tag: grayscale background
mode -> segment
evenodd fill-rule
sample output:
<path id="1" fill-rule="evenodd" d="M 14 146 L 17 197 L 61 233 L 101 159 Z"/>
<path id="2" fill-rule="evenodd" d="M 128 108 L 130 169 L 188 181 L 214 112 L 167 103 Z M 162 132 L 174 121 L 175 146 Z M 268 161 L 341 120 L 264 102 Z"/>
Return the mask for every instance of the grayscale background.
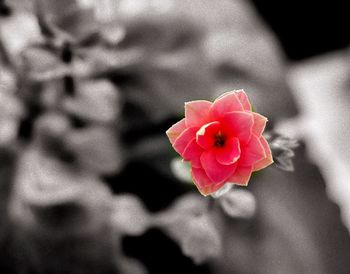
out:
<path id="1" fill-rule="evenodd" d="M 105 274 L 120 273 L 131 274 L 156 273 L 279 274 L 290 273 L 333 274 L 350 273 L 350 87 L 349 10 L 343 1 L 196 0 L 0 0 L 0 274 Z M 269 118 L 267 130 L 299 141 L 299 146 L 293 150 L 281 150 L 275 159 L 286 157 L 284 169 L 273 165 L 253 176 L 248 187 L 234 189 L 217 199 L 201 196 L 188 177 L 188 170 L 180 165 L 164 131 L 183 117 L 183 102 L 199 99 L 212 100 L 223 93 L 235 89 L 245 89 L 255 110 Z"/>

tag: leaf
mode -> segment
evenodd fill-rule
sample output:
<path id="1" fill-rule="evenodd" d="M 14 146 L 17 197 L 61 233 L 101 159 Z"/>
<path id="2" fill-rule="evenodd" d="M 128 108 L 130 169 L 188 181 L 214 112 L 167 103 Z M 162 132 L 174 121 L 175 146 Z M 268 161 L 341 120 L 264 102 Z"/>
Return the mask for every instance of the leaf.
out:
<path id="1" fill-rule="evenodd" d="M 108 24 L 100 29 L 100 35 L 101 37 L 103 42 L 108 46 L 114 47 L 118 45 L 120 42 L 124 40 L 126 33 L 125 28 L 124 28 L 119 25 L 115 24 Z"/>
<path id="2" fill-rule="evenodd" d="M 195 263 L 200 264 L 206 261 L 211 258 L 215 258 L 221 255 L 222 249 L 222 245 L 220 236 L 218 231 L 215 227 L 212 220 L 208 216 L 204 215 L 203 216 L 197 217 L 188 221 L 186 229 L 187 230 L 185 235 L 180 235 L 184 238 L 179 239 L 181 248 L 184 254 L 185 255 L 191 257 Z"/>
<path id="3" fill-rule="evenodd" d="M 161 213 L 154 217 L 153 224 L 161 228 L 178 243 L 184 254 L 192 258 L 194 262 L 199 264 L 211 258 L 214 258 L 220 255 L 222 250 L 222 245 L 219 233 L 210 216 L 206 213 L 208 201 L 199 195 L 189 194 L 178 199 L 170 209 Z"/>
<path id="4" fill-rule="evenodd" d="M 179 219 L 175 222 L 170 224 L 163 229 L 178 243 L 184 255 L 192 258 L 195 263 L 200 264 L 211 258 L 214 258 L 221 255 L 222 249 L 222 245 L 220 236 L 218 231 L 210 217 L 208 215 L 204 214 L 197 216 L 192 216 L 190 217 L 185 215 Z"/>
<path id="5" fill-rule="evenodd" d="M 110 223 L 112 196 L 108 188 L 91 173 L 78 169 L 72 165 L 68 165 L 46 155 L 37 147 L 31 145 L 22 155 L 18 165 L 18 173 L 16 177 L 9 207 L 13 227 L 16 237 L 16 249 L 23 258 L 24 267 L 30 266 L 36 269 L 44 270 L 48 273 L 57 273 L 57 267 L 59 264 L 59 272 L 89 273 L 108 272 L 104 270 L 112 267 L 114 245 L 113 230 Z"/>
<path id="6" fill-rule="evenodd" d="M 218 199 L 219 204 L 226 215 L 233 218 L 239 218 L 248 219 L 253 217 L 255 213 L 256 209 L 256 201 L 254 196 L 250 192 L 243 190 L 235 188 L 223 195 Z"/>
<path id="7" fill-rule="evenodd" d="M 190 218 L 196 216 L 202 215 L 207 210 L 207 206 L 208 200 L 203 198 L 200 194 L 194 194 L 186 194 L 178 198 L 171 207 L 171 208 L 161 214 L 159 220 L 161 224 L 163 221 L 168 222 L 169 220 L 173 221 L 180 217 L 186 216 Z"/>
<path id="8" fill-rule="evenodd" d="M 0 61 L 1 68 L 0 71 L 0 93 L 3 93 L 14 94 L 16 89 L 16 76 L 14 72 L 14 71 L 7 67 Z"/>
<path id="9" fill-rule="evenodd" d="M 110 193 L 106 187 L 95 177 L 86 171 L 78 170 L 55 159 L 47 156 L 35 146 L 26 150 L 21 157 L 18 166 L 18 174 L 15 181 L 14 198 L 11 211 L 15 220 L 29 226 L 34 230 L 36 226 L 49 225 L 46 229 L 51 229 L 55 230 L 59 228 L 66 229 L 59 232 L 62 234 L 69 233 L 75 230 L 84 231 L 97 229 L 95 224 L 106 221 L 102 219 L 108 217 L 108 207 L 110 203 Z M 63 215 L 57 215 L 60 211 Z"/>
<path id="10" fill-rule="evenodd" d="M 274 159 L 276 166 L 282 170 L 291 172 L 295 171 L 293 162 L 289 155 L 288 151 L 286 151 L 282 153 L 279 156 L 275 157 L 274 158 Z"/>
<path id="11" fill-rule="evenodd" d="M 0 118 L 5 118 L 5 117 L 13 119 L 19 118 L 23 116 L 25 112 L 24 108 L 20 101 L 14 96 L 10 94 L 6 94 L 5 92 L 0 91 Z"/>
<path id="12" fill-rule="evenodd" d="M 24 116 L 25 110 L 23 106 L 11 93 L 3 92 L 0 86 L 0 145 L 8 144 L 16 138 L 18 130 L 19 122 L 20 118 Z"/>
<path id="13" fill-rule="evenodd" d="M 267 140 L 268 140 L 275 163 L 277 167 L 285 171 L 290 171 L 290 172 L 294 171 L 294 165 L 292 159 L 295 155 L 294 151 L 299 145 L 298 141 L 295 139 L 289 138 L 275 132 L 268 132 L 266 136 Z"/>
<path id="14" fill-rule="evenodd" d="M 191 173 L 191 167 L 189 163 L 188 162 L 184 162 L 181 158 L 177 157 L 173 159 L 172 160 L 170 163 L 171 170 L 175 177 L 181 181 L 187 183 L 193 183 Z"/>
<path id="15" fill-rule="evenodd" d="M 4 119 L 0 117 L 0 146 L 8 145 L 11 142 L 17 137 L 18 127 L 18 122 L 13 119 Z"/>
<path id="16" fill-rule="evenodd" d="M 38 0 L 39 4 L 42 14 L 53 24 L 61 30 L 67 33 L 76 39 L 81 40 L 87 37 L 97 31 L 97 23 L 96 19 L 94 15 L 94 11 L 93 6 L 86 6 L 80 5 L 79 1 L 75 0 L 63 0 L 58 2 L 54 0 Z"/>
<path id="17" fill-rule="evenodd" d="M 121 271 L 117 273 L 126 274 L 134 273 L 137 274 L 146 274 L 148 273 L 144 265 L 139 261 L 135 259 L 127 257 L 122 254 L 119 254 L 118 259 L 118 270 L 120 270 Z"/>
<path id="18" fill-rule="evenodd" d="M 150 218 L 149 214 L 146 210 L 139 198 L 133 195 L 129 194 L 125 194 L 123 195 L 116 195 L 114 199 L 113 206 L 112 223 L 117 232 L 118 233 L 125 234 L 133 236 L 138 236 L 144 233 L 148 228 L 150 224 Z"/>
<path id="19" fill-rule="evenodd" d="M 46 49 L 38 47 L 30 47 L 25 50 L 22 55 L 24 60 L 24 67 L 28 70 L 29 74 L 39 74 L 51 72 L 55 70 L 58 70 L 63 67 L 63 64 L 59 58 L 52 52 Z"/>
<path id="20" fill-rule="evenodd" d="M 66 97 L 62 103 L 64 110 L 79 117 L 84 120 L 100 123 L 115 123 L 121 108 L 119 91 L 107 80 L 96 80 L 92 81 L 77 82 L 76 93 L 74 97 Z"/>
<path id="21" fill-rule="evenodd" d="M 67 148 L 74 152 L 77 158 L 78 163 L 84 168 L 93 172 L 100 174 L 105 174 L 117 172 L 122 168 L 123 160 L 122 148 L 119 143 L 118 137 L 112 131 L 112 129 L 100 126 L 93 126 L 87 128 L 74 130 L 67 134 L 65 141 Z"/>
<path id="22" fill-rule="evenodd" d="M 30 45 L 42 41 L 42 39 L 37 21 L 34 15 L 30 13 L 26 12 L 19 12 L 1 21 L 0 28 L 0 40 L 3 45 L 6 52 L 9 56 L 11 62 L 15 64 L 21 64 L 19 57 L 22 51 Z"/>

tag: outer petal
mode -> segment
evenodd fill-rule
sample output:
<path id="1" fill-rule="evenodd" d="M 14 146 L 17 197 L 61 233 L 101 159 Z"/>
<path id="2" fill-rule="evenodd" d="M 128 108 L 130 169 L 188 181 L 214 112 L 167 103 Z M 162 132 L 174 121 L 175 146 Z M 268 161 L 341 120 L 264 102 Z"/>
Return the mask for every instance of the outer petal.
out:
<path id="1" fill-rule="evenodd" d="M 205 124 L 209 122 L 209 110 L 212 104 L 211 102 L 203 100 L 199 100 L 195 101 L 185 102 L 185 116 L 186 126 L 189 127 L 199 126 L 200 127 Z"/>
<path id="2" fill-rule="evenodd" d="M 239 185 L 248 185 L 253 169 L 252 167 L 248 167 L 238 166 L 234 174 L 227 180 L 231 183 Z"/>
<path id="3" fill-rule="evenodd" d="M 226 93 L 221 96 L 215 100 L 210 109 L 210 115 L 214 118 L 220 119 L 222 117 L 227 113 L 229 112 L 236 111 L 243 111 L 244 109 L 240 101 L 237 96 L 235 91 L 231 91 L 231 92 Z"/>
<path id="4" fill-rule="evenodd" d="M 272 156 L 270 148 L 267 141 L 266 140 L 262 135 L 259 139 L 264 148 L 266 156 L 265 158 L 261 160 L 254 164 L 254 171 L 260 170 L 266 167 L 274 162 Z"/>
<path id="5" fill-rule="evenodd" d="M 257 136 L 261 136 L 265 128 L 267 122 L 267 118 L 257 113 L 253 113 L 253 118 L 254 122 L 252 132 Z"/>
<path id="6" fill-rule="evenodd" d="M 259 137 L 253 134 L 249 142 L 245 147 L 241 148 L 242 151 L 241 156 L 239 160 L 239 165 L 242 166 L 252 166 L 259 161 L 267 157 L 266 156 L 265 150 L 263 145 L 260 141 Z"/>
<path id="7" fill-rule="evenodd" d="M 242 144 L 247 144 L 249 141 L 252 134 L 252 130 L 254 121 L 253 118 L 253 114 L 250 112 L 239 111 L 235 111 L 226 114 L 223 119 L 222 122 L 225 133 L 238 138 Z"/>
<path id="8" fill-rule="evenodd" d="M 224 147 L 217 148 L 215 149 L 216 159 L 220 164 L 225 165 L 230 165 L 236 162 L 239 158 L 241 153 L 239 141 L 237 138 L 231 138 L 227 140 Z"/>
<path id="9" fill-rule="evenodd" d="M 199 128 L 197 127 L 192 127 L 184 130 L 178 137 L 175 141 L 173 145 L 173 148 L 182 156 L 185 149 L 190 142 L 191 141 L 194 139 Z"/>
<path id="10" fill-rule="evenodd" d="M 206 173 L 210 180 L 214 182 L 215 183 L 219 183 L 223 182 L 227 180 L 227 178 L 231 176 L 235 170 L 237 165 L 236 163 L 231 165 L 221 165 L 216 159 L 215 148 L 203 152 L 200 158 L 201 164 Z"/>
<path id="11" fill-rule="evenodd" d="M 203 168 L 192 168 L 192 177 L 194 181 L 195 184 L 200 192 L 205 196 L 206 196 L 216 191 L 222 187 L 225 183 L 226 182 L 216 183 L 212 182 L 208 177 Z"/>
<path id="12" fill-rule="evenodd" d="M 221 125 L 219 122 L 215 121 L 216 122 L 213 122 L 206 124 L 199 129 L 196 134 L 196 140 L 197 142 L 202 148 L 207 149 L 213 147 L 214 143 L 214 136 L 220 129 Z"/>
<path id="13" fill-rule="evenodd" d="M 183 118 L 183 119 L 171 126 L 166 132 L 167 135 L 171 143 L 172 144 L 173 144 L 178 136 L 186 129 L 185 118 Z"/>
<path id="14" fill-rule="evenodd" d="M 235 93 L 242 105 L 244 110 L 249 111 L 253 110 L 252 109 L 250 102 L 247 95 L 244 90 L 236 90 Z"/>
<path id="15" fill-rule="evenodd" d="M 192 167 L 196 167 L 197 168 L 201 167 L 200 158 L 201 155 L 204 151 L 197 143 L 195 139 L 193 138 L 186 147 L 182 155 L 185 161 L 191 161 L 192 165 Z"/>

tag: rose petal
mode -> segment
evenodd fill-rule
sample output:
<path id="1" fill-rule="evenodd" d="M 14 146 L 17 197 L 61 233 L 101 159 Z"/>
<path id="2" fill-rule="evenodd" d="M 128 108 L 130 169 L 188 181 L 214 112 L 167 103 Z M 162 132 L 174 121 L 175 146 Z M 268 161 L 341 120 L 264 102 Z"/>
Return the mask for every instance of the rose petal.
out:
<path id="1" fill-rule="evenodd" d="M 228 177 L 232 175 L 233 171 L 234 172 L 237 165 L 236 163 L 231 165 L 222 165 L 216 160 L 215 149 L 214 147 L 213 149 L 209 150 L 203 152 L 200 158 L 201 164 L 206 173 L 210 180 L 216 183 L 224 182 Z"/>
<path id="2" fill-rule="evenodd" d="M 225 134 L 229 134 L 231 136 L 237 137 L 240 141 L 241 144 L 247 144 L 249 141 L 252 133 L 253 121 L 253 114 L 249 112 L 237 111 L 236 111 L 225 114 L 222 124 L 224 129 Z"/>
<path id="3" fill-rule="evenodd" d="M 226 93 L 221 96 L 215 100 L 210 109 L 210 115 L 213 117 L 218 119 L 224 116 L 227 112 L 238 111 L 242 111 L 244 110 L 242 105 L 240 101 L 237 96 L 235 91 L 231 91 L 231 92 Z"/>
<path id="4" fill-rule="evenodd" d="M 213 147 L 215 139 L 214 141 L 214 137 L 215 135 L 220 129 L 221 125 L 220 123 L 216 121 L 217 122 L 213 122 L 206 124 L 199 129 L 196 134 L 196 140 L 199 146 L 200 145 L 202 148 L 207 149 Z"/>
<path id="5" fill-rule="evenodd" d="M 239 165 L 244 166 L 252 166 L 259 161 L 267 157 L 266 156 L 265 150 L 263 145 L 260 141 L 259 137 L 258 137 L 253 134 L 252 134 L 251 138 L 248 144 L 243 148 L 241 148 L 242 150 L 241 156 L 239 160 Z"/>
<path id="6" fill-rule="evenodd" d="M 210 180 L 204 170 L 205 169 L 199 168 L 192 168 L 192 177 L 196 186 L 201 193 L 202 195 L 206 196 L 216 191 L 222 187 L 225 183 L 226 182 L 219 183 L 215 183 Z"/>
<path id="7" fill-rule="evenodd" d="M 267 122 L 267 118 L 257 113 L 253 113 L 253 118 L 254 122 L 252 130 L 253 134 L 255 134 L 257 136 L 261 136 L 265 128 Z"/>
<path id="8" fill-rule="evenodd" d="M 203 100 L 199 100 L 195 101 L 187 102 L 185 104 L 185 115 L 186 123 L 187 127 L 201 126 L 209 122 L 209 110 L 212 104 L 211 102 Z"/>
<path id="9" fill-rule="evenodd" d="M 254 164 L 254 171 L 260 170 L 266 167 L 274 162 L 272 156 L 271 151 L 269 145 L 266 140 L 262 135 L 259 139 L 264 148 L 264 149 L 266 156 L 265 158 L 259 161 Z"/>
<path id="10" fill-rule="evenodd" d="M 171 143 L 172 144 L 173 144 L 178 136 L 186 129 L 185 118 L 183 118 L 183 119 L 171 126 L 166 132 L 167 135 Z"/>
<path id="11" fill-rule="evenodd" d="M 243 107 L 243 109 L 247 111 L 251 111 L 252 109 L 250 102 L 247 95 L 244 90 L 236 90 L 235 92 L 237 97 L 241 103 Z"/>
<path id="12" fill-rule="evenodd" d="M 184 130 L 178 137 L 175 141 L 173 145 L 173 148 L 182 156 L 183 153 L 188 144 L 194 139 L 199 128 L 197 127 L 192 127 Z"/>
<path id="13" fill-rule="evenodd" d="M 192 165 L 192 167 L 196 167 L 197 168 L 201 167 L 200 158 L 201 155 L 204 151 L 197 143 L 195 139 L 193 139 L 187 146 L 184 151 L 182 155 L 185 161 L 191 161 Z"/>
<path id="14" fill-rule="evenodd" d="M 224 147 L 216 148 L 215 154 L 216 152 L 216 159 L 220 164 L 225 165 L 230 165 L 236 162 L 239 158 L 241 153 L 239 141 L 237 138 L 228 138 L 230 139 L 226 140 Z"/>
<path id="15" fill-rule="evenodd" d="M 248 185 L 253 169 L 254 168 L 250 167 L 238 166 L 235 171 L 234 174 L 227 180 L 231 183 L 239 185 L 244 185 L 244 186 Z"/>

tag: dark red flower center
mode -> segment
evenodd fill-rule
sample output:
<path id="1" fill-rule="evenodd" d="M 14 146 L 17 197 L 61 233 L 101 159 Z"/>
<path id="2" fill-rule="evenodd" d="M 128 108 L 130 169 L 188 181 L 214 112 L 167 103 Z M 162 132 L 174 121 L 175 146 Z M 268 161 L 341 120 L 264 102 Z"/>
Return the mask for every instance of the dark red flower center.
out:
<path id="1" fill-rule="evenodd" d="M 214 146 L 217 147 L 223 147 L 225 145 L 225 141 L 226 139 L 224 135 L 220 132 L 218 132 L 214 137 Z"/>

